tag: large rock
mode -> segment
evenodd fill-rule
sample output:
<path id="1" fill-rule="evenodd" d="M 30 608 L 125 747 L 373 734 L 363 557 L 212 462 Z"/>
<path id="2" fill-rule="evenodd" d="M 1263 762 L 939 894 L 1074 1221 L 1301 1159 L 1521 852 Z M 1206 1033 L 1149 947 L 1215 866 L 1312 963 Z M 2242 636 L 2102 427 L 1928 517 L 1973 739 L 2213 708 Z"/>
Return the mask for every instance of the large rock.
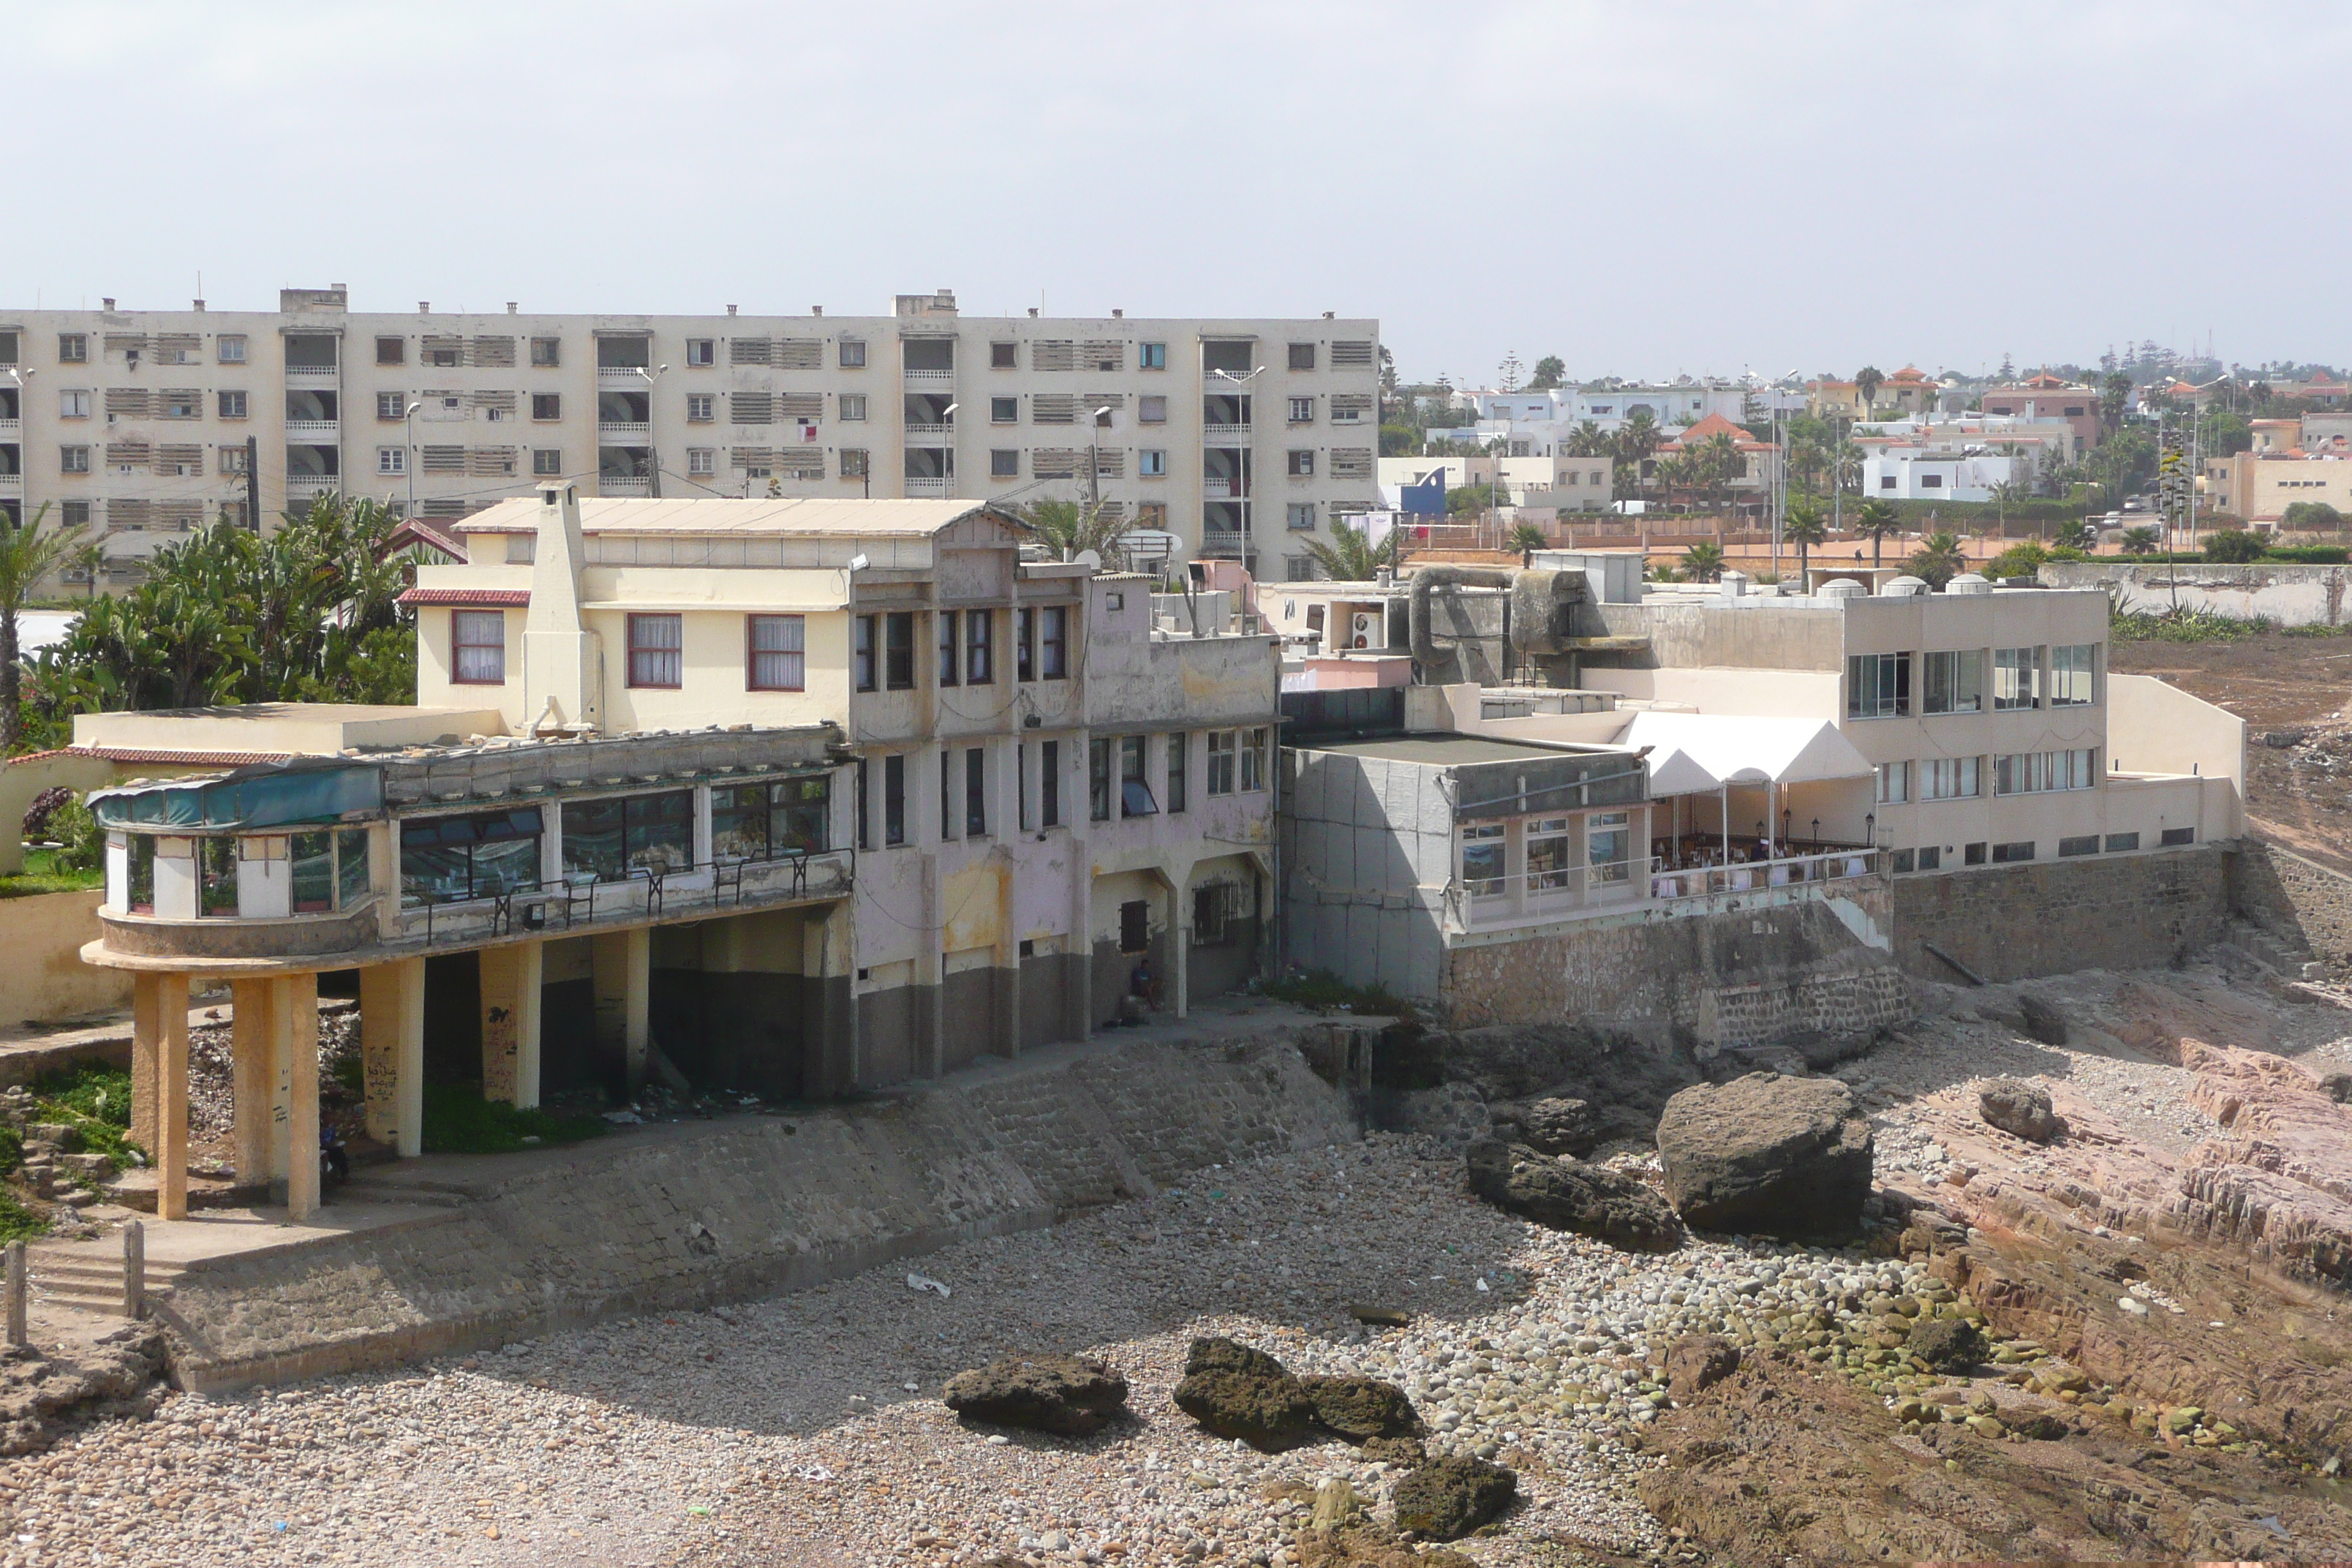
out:
<path id="1" fill-rule="evenodd" d="M 1297 1379 L 1290 1375 L 1274 1357 L 1225 1338 L 1194 1339 L 1188 1353 L 1185 1375 L 1171 1394 L 1173 1403 L 1212 1434 L 1242 1439 L 1261 1449 L 1276 1449 L 1298 1444 L 1309 1434 L 1317 1419 L 1315 1405 Z"/>
<path id="2" fill-rule="evenodd" d="M 1513 1470 L 1472 1458 L 1448 1456 L 1431 1459 L 1409 1474 L 1394 1491 L 1394 1510 L 1397 1527 L 1438 1541 L 1454 1540 L 1501 1515 L 1516 1496 L 1517 1477 Z"/>
<path id="3" fill-rule="evenodd" d="M 1585 1157 L 1601 1141 L 1601 1120 L 1588 1100 L 1554 1094 L 1524 1104 L 1497 1107 L 1494 1114 L 1497 1133 L 1545 1154 Z M 1505 1134 L 1506 1125 L 1515 1131 Z"/>
<path id="4" fill-rule="evenodd" d="M 1691 1335 L 1679 1340 L 1668 1348 L 1664 1363 L 1670 1395 L 1676 1401 L 1685 1401 L 1738 1371 L 1741 1358 L 1738 1347 L 1728 1339 L 1713 1335 Z"/>
<path id="5" fill-rule="evenodd" d="M 1996 1079 L 1986 1085 L 1979 1093 L 1979 1114 L 1987 1124 L 2036 1143 L 2046 1143 L 2061 1131 L 2063 1122 L 2055 1115 L 2048 1089 L 2029 1082 L 2010 1079 Z"/>
<path id="6" fill-rule="evenodd" d="M 1873 1174 L 1873 1136 L 1852 1090 L 1833 1079 L 1792 1078 L 1760 1071 L 1725 1084 L 1694 1086 L 1673 1096 L 1660 1120 L 1657 1140 L 1667 1196 L 1685 1222 L 1716 1231 L 1839 1240 L 1856 1233 Z"/>
<path id="7" fill-rule="evenodd" d="M 1989 1350 L 1979 1330 L 1965 1320 L 1930 1319 L 1916 1322 L 1906 1334 L 1906 1350 L 1937 1373 L 1958 1373 L 1981 1363 Z"/>
<path id="8" fill-rule="evenodd" d="M 1492 1204 L 1549 1227 L 1591 1236 L 1633 1250 L 1670 1250 L 1681 1243 L 1682 1228 L 1670 1207 L 1647 1185 L 1629 1175 L 1567 1159 L 1541 1154 L 1526 1145 L 1486 1140 L 1472 1145 L 1465 1157 L 1470 1190 Z"/>
<path id="9" fill-rule="evenodd" d="M 1297 1379 L 1314 1410 L 1316 1420 L 1324 1427 L 1353 1442 L 1411 1436 L 1419 1426 L 1418 1416 L 1407 1394 L 1394 1384 L 1361 1376 L 1307 1376 Z"/>
<path id="10" fill-rule="evenodd" d="M 1129 1390 L 1125 1377 L 1101 1361 L 1061 1353 L 999 1361 L 982 1368 L 961 1372 L 946 1384 L 943 1402 L 959 1415 L 975 1421 L 1068 1436 L 1083 1436 L 1097 1430 L 1122 1411 Z"/>

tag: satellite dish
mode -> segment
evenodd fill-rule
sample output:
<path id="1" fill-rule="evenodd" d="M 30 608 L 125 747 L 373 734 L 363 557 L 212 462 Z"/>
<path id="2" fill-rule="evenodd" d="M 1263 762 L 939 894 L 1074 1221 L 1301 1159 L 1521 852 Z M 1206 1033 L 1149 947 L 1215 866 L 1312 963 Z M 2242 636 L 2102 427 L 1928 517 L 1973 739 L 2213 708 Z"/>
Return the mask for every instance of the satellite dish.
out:
<path id="1" fill-rule="evenodd" d="M 1077 552 L 1074 559 L 1075 563 L 1086 567 L 1090 571 L 1099 571 L 1102 565 L 1102 559 L 1099 552 L 1092 549 L 1087 549 Z"/>

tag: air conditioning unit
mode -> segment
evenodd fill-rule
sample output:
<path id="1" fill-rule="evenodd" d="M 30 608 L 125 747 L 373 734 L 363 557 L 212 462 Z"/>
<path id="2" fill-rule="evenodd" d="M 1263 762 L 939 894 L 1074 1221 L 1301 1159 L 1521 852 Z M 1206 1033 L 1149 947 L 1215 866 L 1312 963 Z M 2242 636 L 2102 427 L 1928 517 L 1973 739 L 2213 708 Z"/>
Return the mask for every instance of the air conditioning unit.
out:
<path id="1" fill-rule="evenodd" d="M 1370 649 L 1383 646 L 1385 641 L 1381 613 L 1377 611 L 1359 611 L 1352 614 L 1348 648 L 1356 649 Z"/>

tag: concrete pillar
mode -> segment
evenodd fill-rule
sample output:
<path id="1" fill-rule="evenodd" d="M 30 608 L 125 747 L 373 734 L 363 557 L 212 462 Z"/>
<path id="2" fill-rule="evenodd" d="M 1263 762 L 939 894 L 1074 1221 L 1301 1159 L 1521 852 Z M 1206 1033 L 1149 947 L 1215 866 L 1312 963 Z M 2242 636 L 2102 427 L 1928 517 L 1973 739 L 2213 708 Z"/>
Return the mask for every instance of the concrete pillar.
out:
<path id="1" fill-rule="evenodd" d="M 999 1053 L 1008 1058 L 1018 1057 L 1022 1048 L 1022 1028 L 1020 940 L 1016 921 L 1016 858 L 1001 851 L 997 859 L 998 937 L 992 958 L 995 969 L 997 1016 L 994 1022 Z"/>
<path id="2" fill-rule="evenodd" d="M 156 1005 L 160 1011 L 160 1027 L 154 1060 L 157 1123 L 155 1152 L 159 1177 L 157 1213 L 160 1220 L 177 1220 L 186 1216 L 188 1133 L 188 976 L 175 973 L 160 975 Z"/>
<path id="3" fill-rule="evenodd" d="M 1076 954 L 1080 961 L 1075 967 L 1075 999 L 1078 1009 L 1077 1038 L 1082 1041 L 1091 1038 L 1095 1011 L 1093 993 L 1093 877 L 1089 844 L 1084 837 L 1073 834 L 1069 842 L 1070 875 L 1068 952 Z"/>
<path id="4" fill-rule="evenodd" d="M 692 864 L 698 868 L 709 867 L 713 858 L 713 809 L 712 786 L 698 783 L 692 787 L 692 817 L 690 836 Z"/>
<path id="5" fill-rule="evenodd" d="M 369 1136 L 393 1145 L 401 1158 L 413 1158 L 421 1153 L 424 1002 L 425 961 L 418 956 L 370 966 L 361 970 L 362 1038 L 366 1126 Z"/>
<path id="6" fill-rule="evenodd" d="M 232 1084 L 234 1127 L 234 1167 L 238 1186 L 267 1186 L 275 1173 L 270 1169 L 271 1056 L 275 1033 L 273 1014 L 278 998 L 276 987 L 268 977 L 232 981 Z"/>
<path id="7" fill-rule="evenodd" d="M 140 970 L 134 973 L 131 1140 L 152 1156 L 159 1149 L 157 1064 L 163 1026 L 162 995 L 166 975 Z"/>
<path id="8" fill-rule="evenodd" d="M 641 927 L 616 932 L 599 933 L 591 938 L 592 967 L 596 1039 L 602 1054 L 619 1054 L 625 1064 L 627 1086 L 632 1093 L 641 1087 L 646 1075 L 649 1035 L 650 929 Z"/>
<path id="9" fill-rule="evenodd" d="M 503 1100 L 523 1109 L 539 1104 L 541 1068 L 541 1029 L 543 943 L 535 940 L 478 951 L 483 1093 L 486 1100 Z"/>
<path id="10" fill-rule="evenodd" d="M 289 1119 L 287 1207 L 289 1220 L 299 1222 L 310 1217 L 319 1206 L 320 1156 L 319 1135 L 319 1074 L 317 974 L 307 972 L 276 980 L 278 994 L 275 1011 L 285 1020 L 279 1036 L 289 1048 Z"/>

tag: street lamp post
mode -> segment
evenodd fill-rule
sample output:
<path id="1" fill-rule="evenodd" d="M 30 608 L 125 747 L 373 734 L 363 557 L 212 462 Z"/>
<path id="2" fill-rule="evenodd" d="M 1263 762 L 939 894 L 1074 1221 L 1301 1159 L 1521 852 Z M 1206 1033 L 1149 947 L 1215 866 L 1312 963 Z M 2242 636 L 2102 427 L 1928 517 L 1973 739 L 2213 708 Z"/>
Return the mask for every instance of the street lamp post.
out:
<path id="1" fill-rule="evenodd" d="M 404 416 L 407 443 L 404 452 L 403 467 L 406 481 L 407 498 L 406 517 L 413 521 L 415 517 L 415 477 L 416 453 L 414 432 L 415 417 L 421 408 L 421 401 L 411 401 L 406 405 Z"/>
<path id="2" fill-rule="evenodd" d="M 940 411 L 940 421 L 943 428 L 942 440 L 947 443 L 941 449 L 942 465 L 941 480 L 943 496 L 951 498 L 954 486 L 953 471 L 955 448 L 953 442 L 953 417 L 961 406 L 959 401 L 950 403 Z"/>

